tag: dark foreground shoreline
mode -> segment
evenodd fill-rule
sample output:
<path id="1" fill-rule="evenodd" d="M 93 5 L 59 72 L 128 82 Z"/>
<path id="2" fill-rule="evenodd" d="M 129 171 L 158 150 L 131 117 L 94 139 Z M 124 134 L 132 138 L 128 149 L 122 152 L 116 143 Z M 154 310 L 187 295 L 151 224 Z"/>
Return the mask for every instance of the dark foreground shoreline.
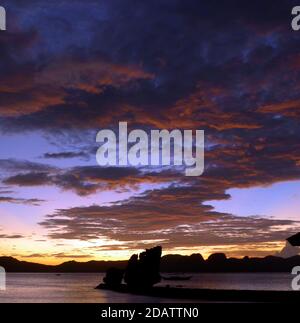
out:
<path id="1" fill-rule="evenodd" d="M 300 303 L 300 292 L 294 291 L 266 291 L 244 290 L 228 290 L 206 289 L 180 288 L 172 287 L 154 287 L 144 290 L 133 290 L 128 288 L 127 285 L 123 284 L 116 288 L 111 288 L 104 284 L 100 284 L 95 288 L 98 289 L 109 290 L 121 293 L 126 293 L 138 295 L 157 297 L 172 299 L 199 300 L 221 302 L 244 302 L 267 303 Z"/>

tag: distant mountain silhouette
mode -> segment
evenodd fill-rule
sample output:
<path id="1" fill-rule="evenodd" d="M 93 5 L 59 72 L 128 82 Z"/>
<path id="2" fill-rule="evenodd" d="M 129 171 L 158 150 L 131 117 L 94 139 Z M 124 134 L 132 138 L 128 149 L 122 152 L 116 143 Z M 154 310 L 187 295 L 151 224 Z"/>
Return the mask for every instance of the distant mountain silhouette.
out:
<path id="1" fill-rule="evenodd" d="M 65 262 L 61 264 L 52 266 L 53 265 L 46 265 L 35 263 L 28 262 L 24 261 L 20 261 L 12 257 L 0 257 L 0 266 L 4 267 L 7 272 L 68 272 L 72 273 L 79 272 L 85 273 L 86 272 L 103 272 L 112 266 L 123 269 L 127 266 L 127 261 L 93 261 L 83 262 L 71 261 Z"/>
<path id="2" fill-rule="evenodd" d="M 46 265 L 28 262 L 24 261 L 20 261 L 12 257 L 0 257 L 0 266 L 2 266 L 8 272 L 46 272 L 53 268 L 51 267 L 53 266 L 48 266 Z"/>
<path id="3" fill-rule="evenodd" d="M 172 255 L 167 255 L 162 257 L 161 266 L 161 271 L 164 272 L 290 272 L 294 266 L 300 265 L 300 256 L 296 256 L 289 258 L 284 258 L 272 256 L 268 256 L 263 258 L 253 258 L 245 257 L 241 259 L 235 258 L 227 258 L 225 254 L 219 253 L 210 255 L 208 259 L 204 260 L 200 254 L 195 254 L 190 256 Z"/>
<path id="4" fill-rule="evenodd" d="M 253 258 L 245 257 L 241 259 L 233 258 L 227 258 L 225 254 L 213 254 L 206 260 L 199 254 L 193 254 L 189 256 L 177 255 L 166 255 L 161 258 L 161 272 L 248 272 L 290 272 L 292 268 L 300 264 L 300 256 L 296 256 L 284 259 L 284 258 L 273 256 L 269 256 L 262 258 Z M 75 272 L 90 273 L 103 272 L 112 267 L 122 269 L 126 268 L 128 261 L 92 261 L 84 262 L 70 261 L 54 266 L 28 262 L 24 261 L 20 261 L 12 257 L 0 257 L 0 266 L 4 267 L 7 272 L 64 272 L 77 273 Z"/>

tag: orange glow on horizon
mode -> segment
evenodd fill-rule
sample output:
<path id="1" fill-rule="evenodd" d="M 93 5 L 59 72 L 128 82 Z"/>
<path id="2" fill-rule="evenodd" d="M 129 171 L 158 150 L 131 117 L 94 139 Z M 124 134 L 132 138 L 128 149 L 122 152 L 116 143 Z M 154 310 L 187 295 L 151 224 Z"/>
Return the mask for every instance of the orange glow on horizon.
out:
<path id="1" fill-rule="evenodd" d="M 34 262 L 47 265 L 57 265 L 69 261 L 74 260 L 78 262 L 85 262 L 93 260 L 100 261 L 106 261 L 127 260 L 133 254 L 142 252 L 144 249 L 125 249 L 123 250 L 113 249 L 98 252 L 94 252 L 89 255 L 85 255 L 82 253 L 65 252 L 66 256 L 62 253 L 57 252 L 57 249 L 52 255 L 50 252 L 42 254 L 42 253 L 31 254 L 31 255 L 26 252 L 15 253 L 12 255 L 6 252 L 1 247 L 0 251 L 2 255 L 9 255 L 22 261 Z M 262 257 L 275 254 L 283 248 L 285 242 L 269 242 L 265 243 L 262 243 L 250 245 L 246 244 L 242 245 L 230 245 L 186 247 L 164 249 L 163 255 L 171 254 L 190 255 L 194 253 L 200 253 L 206 260 L 210 254 L 217 253 L 225 253 L 227 257 L 243 258 L 244 256 L 255 257 Z"/>

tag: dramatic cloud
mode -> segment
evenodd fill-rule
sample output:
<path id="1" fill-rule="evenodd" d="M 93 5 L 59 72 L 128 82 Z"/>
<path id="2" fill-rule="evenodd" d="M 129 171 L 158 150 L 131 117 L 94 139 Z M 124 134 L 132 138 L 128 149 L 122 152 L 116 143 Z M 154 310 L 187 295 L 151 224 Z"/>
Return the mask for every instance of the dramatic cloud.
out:
<path id="1" fill-rule="evenodd" d="M 137 241 L 140 247 L 144 239 L 152 241 L 160 237 L 162 245 L 166 248 L 202 246 L 211 245 L 252 244 L 273 241 L 282 241 L 290 234 L 291 228 L 296 229 L 300 227 L 300 223 L 294 221 L 265 219 L 257 217 L 244 218 L 218 214 L 211 211 L 207 208 L 198 207 L 199 214 L 195 216 L 195 207 L 185 207 L 184 211 L 172 209 L 159 205 L 146 205 L 137 205 L 134 203 L 124 206 L 102 207 L 93 206 L 66 210 L 58 210 L 56 214 L 48 216 L 48 219 L 41 224 L 50 230 L 50 236 L 55 239 L 75 239 L 88 240 L 108 238 L 123 242 L 125 247 L 132 247 L 132 240 Z"/>
<path id="2" fill-rule="evenodd" d="M 82 1 L 25 1 L 11 0 L 4 3 L 12 14 L 10 31 L 0 34 L 0 131 L 8 135 L 37 131 L 54 140 L 61 136 L 72 142 L 72 147 L 60 147 L 59 152 L 51 153 L 49 148 L 42 154 L 49 164 L 11 159 L 0 159 L 1 179 L 7 187 L 3 193 L 13 187 L 57 186 L 63 190 L 71 190 L 83 197 L 100 191 L 133 189 L 141 184 L 168 184 L 125 201 L 108 206 L 85 206 L 59 210 L 48 215 L 42 224 L 54 239 L 90 239 L 107 238 L 122 241 L 120 248 L 133 247 L 138 241 L 142 245 L 159 237 L 167 247 L 189 247 L 197 245 L 269 243 L 277 242 L 299 228 L 299 222 L 254 217 L 242 217 L 215 212 L 207 201 L 229 199 L 228 189 L 268 185 L 273 183 L 300 179 L 300 91 L 300 33 L 293 32 L 290 25 L 291 8 L 298 3 L 294 0 L 254 1 L 246 3 L 237 0 L 219 1 L 155 0 L 151 1 L 115 0 L 101 2 L 94 0 Z M 95 137 L 90 136 L 83 150 L 78 149 L 74 133 L 83 138 L 86 132 L 94 133 L 101 128 L 116 128 L 119 121 L 127 121 L 130 128 L 204 129 L 206 138 L 205 172 L 203 176 L 191 179 L 184 176 L 180 170 L 121 167 L 101 167 L 83 164 L 94 151 Z M 0 201 L 37 204 L 39 201 L 1 197 Z M 59 167 L 51 165 L 70 161 L 72 166 Z"/>
<path id="3" fill-rule="evenodd" d="M 222 130 L 236 128 L 252 129 L 264 125 L 255 112 L 260 105 L 269 106 L 275 103 L 283 105 L 281 93 L 285 93 L 284 101 L 297 100 L 299 75 L 298 52 L 295 48 L 299 35 L 291 32 L 289 21 L 291 8 L 295 1 L 267 1 L 263 3 L 255 1 L 247 5 L 231 0 L 221 3 L 214 1 L 207 3 L 195 1 L 139 1 L 111 1 L 100 4 L 92 0 L 83 5 L 78 2 L 71 4 L 59 0 L 60 10 L 55 10 L 55 2 L 50 4 L 44 1 L 34 5 L 18 6 L 19 15 L 31 12 L 31 21 L 26 21 L 29 35 L 17 32 L 6 41 L 16 44 L 15 37 L 25 38 L 24 45 L 7 54 L 6 61 L 17 60 L 19 67 L 15 70 L 15 64 L 9 64 L 15 71 L 6 71 L 10 78 L 3 78 L 4 85 L 9 82 L 6 93 L 14 92 L 13 98 L 21 100 L 4 105 L 8 110 L 2 120 L 3 129 L 10 131 L 29 129 L 57 129 L 78 127 L 87 128 L 112 123 L 115 118 L 125 118 L 134 122 L 160 126 L 183 122 L 196 127 L 204 122 L 206 127 Z M 52 19 L 60 22 L 60 36 L 65 40 L 55 45 L 57 34 L 51 23 Z M 17 82 L 23 86 L 28 98 L 22 99 L 21 90 L 16 87 Z M 169 113 L 174 109 L 180 112 L 183 118 L 178 119 L 178 114 Z M 38 29 L 42 20 L 50 22 Z M 72 32 L 81 42 L 70 36 Z M 37 62 L 37 53 L 43 53 L 39 57 Z M 15 0 L 9 5 L 14 7 Z M 68 16 L 63 13 L 72 11 Z M 209 99 L 205 93 L 210 93 Z"/>
<path id="4" fill-rule="evenodd" d="M 295 221 L 270 219 L 257 217 L 236 217 L 231 215 L 214 212 L 210 206 L 201 204 L 201 200 L 229 198 L 228 196 L 217 193 L 213 194 L 204 189 L 202 193 L 198 191 L 193 191 L 193 188 L 171 187 L 161 191 L 156 190 L 148 192 L 141 196 L 132 198 L 124 202 L 116 203 L 111 206 L 99 206 L 81 207 L 59 210 L 54 214 L 48 215 L 47 219 L 41 224 L 49 229 L 51 237 L 55 239 L 76 239 L 87 240 L 108 238 L 126 242 L 134 241 L 153 240 L 159 238 L 163 240 L 163 244 L 165 248 L 184 246 L 223 244 L 248 243 L 256 243 L 283 240 L 293 231 L 300 227 L 300 223 Z"/>
<path id="5" fill-rule="evenodd" d="M 3 184 L 8 185 L 13 185 L 22 187 L 27 186 L 37 186 L 54 185 L 64 190 L 71 190 L 82 196 L 92 194 L 102 190 L 116 189 L 123 190 L 136 187 L 140 184 L 145 183 L 167 183 L 176 180 L 180 181 L 181 173 L 175 171 L 167 170 L 163 172 L 146 172 L 140 169 L 129 167 L 111 167 L 89 166 L 81 166 L 65 169 L 53 168 L 50 166 L 39 164 L 36 165 L 38 169 L 47 169 L 48 172 L 43 171 L 41 172 L 35 171 L 18 173 L 21 170 L 28 170 L 36 164 L 25 165 L 18 161 L 14 161 L 15 168 L 10 163 L 8 168 L 12 173 L 16 172 L 18 174 L 9 176 L 3 179 Z"/>

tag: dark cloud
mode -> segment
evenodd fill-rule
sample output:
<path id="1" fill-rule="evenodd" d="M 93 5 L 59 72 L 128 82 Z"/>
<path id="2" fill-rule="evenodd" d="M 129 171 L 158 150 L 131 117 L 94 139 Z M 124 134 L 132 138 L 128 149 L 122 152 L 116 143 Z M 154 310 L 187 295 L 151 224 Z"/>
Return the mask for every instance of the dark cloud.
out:
<path id="1" fill-rule="evenodd" d="M 3 183 L 9 185 L 29 186 L 31 186 L 46 185 L 49 181 L 49 179 L 47 173 L 42 173 L 35 172 L 31 173 L 21 174 L 14 176 L 10 177 L 4 180 Z"/>
<path id="2" fill-rule="evenodd" d="M 8 188 L 10 187 L 6 186 L 2 186 L 4 187 L 0 187 L 0 194 L 2 195 L 7 194 L 5 195 L 10 194 L 14 193 L 14 191 Z"/>
<path id="3" fill-rule="evenodd" d="M 26 165 L 23 167 L 20 162 L 16 162 L 17 167 L 14 169 L 11 165 L 10 170 L 17 172 L 17 174 L 4 178 L 2 182 L 7 185 L 26 186 L 37 186 L 54 185 L 64 190 L 71 190 L 82 196 L 92 194 L 100 191 L 113 189 L 124 190 L 137 187 L 139 184 L 146 183 L 164 183 L 173 181 L 177 179 L 179 182 L 180 173 L 169 170 L 162 172 L 145 172 L 141 169 L 130 167 L 111 167 L 89 166 L 79 166 L 66 169 L 62 169 L 47 167 L 47 165 L 43 165 L 42 169 L 48 169 L 48 172 L 39 172 L 35 171 L 22 173 L 18 173 L 19 169 L 27 169 L 31 167 Z"/>
<path id="4" fill-rule="evenodd" d="M 58 153 L 46 153 L 44 154 L 44 158 L 49 159 L 62 159 L 75 158 L 79 157 L 86 158 L 89 156 L 86 153 L 82 152 L 62 152 Z"/>
<path id="5" fill-rule="evenodd" d="M 46 201 L 44 200 L 35 198 L 29 199 L 21 198 L 17 198 L 9 196 L 0 196 L 0 203 L 5 203 L 22 204 L 27 205 L 38 206 L 42 203 Z"/>
<path id="6" fill-rule="evenodd" d="M 263 3 L 256 1 L 243 5 L 237 1 L 211 2 L 181 1 L 138 1 L 111 1 L 100 4 L 94 1 L 89 1 L 83 5 L 76 1 L 70 8 L 69 2 L 59 1 L 60 10 L 51 10 L 56 6 L 43 1 L 34 7 L 21 5 L 20 16 L 31 9 L 32 20 L 27 22 L 27 28 L 37 28 L 42 19 L 60 21 L 60 38 L 65 35 L 63 44 L 54 46 L 57 33 L 50 23 L 39 29 L 37 33 L 42 41 L 30 43 L 37 53 L 44 51 L 38 58 L 28 56 L 27 71 L 18 69 L 20 75 L 32 76 L 33 82 L 19 82 L 28 86 L 25 92 L 30 94 L 29 103 L 31 110 L 24 109 L 25 102 L 16 102 L 13 115 L 2 118 L 2 128 L 8 131 L 35 129 L 89 128 L 111 123 L 117 118 L 126 118 L 135 122 L 160 126 L 181 122 L 171 111 L 176 104 L 186 102 L 180 107 L 186 123 L 196 126 L 204 119 L 206 126 L 219 129 L 243 126 L 262 126 L 256 114 L 249 113 L 257 106 L 277 101 L 280 93 L 285 93 L 286 99 L 298 97 L 297 85 L 299 70 L 286 63 L 295 61 L 298 54 L 297 47 L 298 34 L 292 32 L 290 27 L 291 9 L 295 1 L 267 1 Z M 69 31 L 74 31 L 79 39 L 89 39 L 79 46 Z M 190 111 L 188 99 L 193 96 L 198 105 Z M 202 96 L 208 89 L 211 93 L 210 102 Z M 15 89 L 14 81 L 21 78 L 12 77 L 11 81 Z M 82 22 L 82 28 L 78 31 L 78 22 Z M 196 118 L 191 118 L 187 112 L 193 113 Z M 12 97 L 17 98 L 20 90 Z M 36 100 L 35 105 L 30 100 Z M 63 14 L 71 10 L 68 15 Z"/>
<path id="7" fill-rule="evenodd" d="M 24 236 L 17 234 L 8 235 L 6 234 L 0 234 L 0 239 L 17 239 L 24 238 Z"/>
<path id="8" fill-rule="evenodd" d="M 11 172 L 31 172 L 29 171 L 43 172 L 52 171 L 56 169 L 54 166 L 52 166 L 40 163 L 32 162 L 24 160 L 8 159 L 0 159 L 0 166 L 2 171 Z"/>
<path id="9" fill-rule="evenodd" d="M 50 255 L 53 257 L 58 258 L 68 258 L 73 259 L 84 258 L 88 258 L 91 256 L 89 255 L 72 254 L 60 253 L 59 253 L 55 253 Z"/>
<path id="10" fill-rule="evenodd" d="M 110 206 L 92 206 L 58 210 L 55 214 L 48 215 L 46 220 L 40 224 L 48 229 L 53 239 L 78 239 L 85 240 L 107 238 L 123 242 L 123 246 L 132 246 L 132 241 L 141 243 L 145 240 L 151 240 L 160 239 L 165 248 L 202 246 L 213 245 L 250 244 L 283 240 L 294 230 L 300 226 L 300 222 L 288 220 L 279 220 L 257 217 L 240 217 L 214 212 L 211 207 L 200 203 L 201 199 L 208 199 L 207 192 L 204 192 L 202 197 L 197 191 L 197 194 L 185 194 L 182 188 L 172 188 L 161 191 L 152 191 L 144 196 L 131 198 L 130 200 Z M 214 196 L 214 198 L 225 198 L 225 196 Z"/>
<path id="11" fill-rule="evenodd" d="M 94 131 L 104 127 L 116 127 L 118 121 L 128 121 L 131 127 L 205 129 L 207 142 L 206 170 L 202 178 L 188 179 L 179 172 L 160 170 L 156 173 L 132 168 L 106 168 L 83 166 L 61 169 L 47 165 L 10 159 L 0 161 L 0 168 L 10 174 L 3 176 L 5 184 L 22 186 L 55 185 L 65 190 L 72 190 L 82 196 L 94 193 L 99 190 L 132 188 L 141 183 L 169 183 L 167 188 L 148 192 L 138 197 L 107 207 L 94 206 L 61 210 L 47 217 L 42 225 L 49 229 L 53 238 L 84 239 L 107 237 L 129 242 L 162 237 L 168 246 L 188 246 L 199 244 L 258 243 L 283 239 L 299 223 L 254 217 L 242 218 L 216 212 L 204 202 L 215 199 L 228 199 L 227 190 L 234 187 L 242 188 L 300 179 L 299 109 L 300 95 L 299 34 L 291 30 L 291 9 L 297 1 L 253 1 L 246 3 L 237 0 L 219 1 L 156 0 L 152 1 L 118 0 L 102 2 L 91 0 L 82 3 L 78 1 L 20 1 L 14 0 L 6 4 L 15 13 L 13 30 L 1 35 L 0 111 L 0 131 L 10 133 L 38 130 L 50 135 L 65 134 L 71 139 L 74 132 Z M 66 150 L 60 153 L 48 153 L 43 156 L 50 159 L 84 157 L 81 153 Z M 278 225 L 287 229 L 277 230 Z"/>
<path id="12" fill-rule="evenodd" d="M 20 239 L 26 237 L 20 234 L 4 234 L 2 229 L 1 228 L 0 226 L 0 239 Z"/>
<path id="13" fill-rule="evenodd" d="M 46 256 L 45 254 L 35 253 L 34 254 L 22 255 L 18 255 L 16 256 L 20 256 L 24 258 L 42 258 Z"/>

